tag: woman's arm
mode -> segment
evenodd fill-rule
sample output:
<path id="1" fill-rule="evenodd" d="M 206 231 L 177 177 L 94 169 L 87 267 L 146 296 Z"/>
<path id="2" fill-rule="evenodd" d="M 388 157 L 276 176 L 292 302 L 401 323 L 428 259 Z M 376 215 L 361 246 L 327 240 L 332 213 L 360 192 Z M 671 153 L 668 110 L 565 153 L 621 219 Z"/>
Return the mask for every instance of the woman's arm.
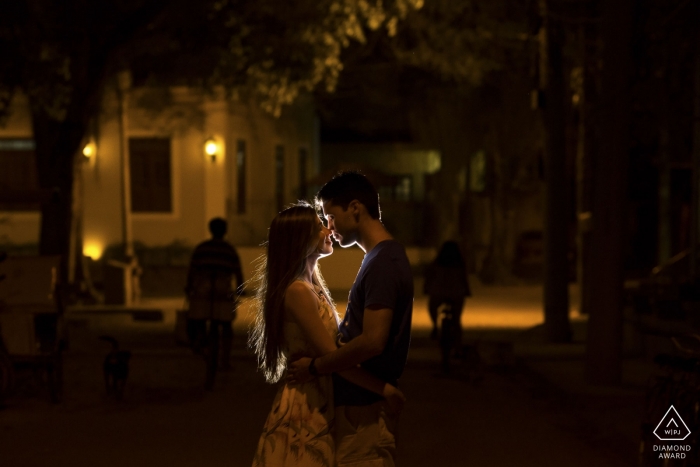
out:
<path id="1" fill-rule="evenodd" d="M 324 326 L 318 312 L 319 302 L 317 296 L 304 284 L 298 281 L 289 286 L 285 295 L 285 310 L 300 327 L 304 335 L 308 340 L 314 352 L 316 358 L 336 350 L 335 343 Z M 359 367 L 338 372 L 342 377 L 349 381 L 370 391 L 378 394 L 396 403 L 405 399 L 398 389 L 374 376 Z"/>

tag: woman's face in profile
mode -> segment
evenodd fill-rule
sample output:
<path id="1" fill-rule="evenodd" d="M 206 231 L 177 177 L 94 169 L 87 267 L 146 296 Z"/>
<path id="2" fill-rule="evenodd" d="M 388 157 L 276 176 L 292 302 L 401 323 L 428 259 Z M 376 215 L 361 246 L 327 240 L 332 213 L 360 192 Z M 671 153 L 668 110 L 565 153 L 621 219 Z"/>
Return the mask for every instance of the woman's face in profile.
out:
<path id="1" fill-rule="evenodd" d="M 333 253 L 333 247 L 331 237 L 332 233 L 331 230 L 324 226 L 320 218 L 316 217 L 316 227 L 318 232 L 316 237 L 316 241 L 313 245 L 309 256 L 313 254 L 318 254 L 318 257 L 322 257 L 327 256 Z"/>

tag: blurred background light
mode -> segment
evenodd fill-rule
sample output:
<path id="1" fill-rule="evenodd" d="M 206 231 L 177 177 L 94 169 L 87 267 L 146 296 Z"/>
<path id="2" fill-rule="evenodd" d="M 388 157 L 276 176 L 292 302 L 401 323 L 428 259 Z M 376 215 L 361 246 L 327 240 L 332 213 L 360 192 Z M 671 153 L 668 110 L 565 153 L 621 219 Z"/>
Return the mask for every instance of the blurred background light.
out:
<path id="1" fill-rule="evenodd" d="M 95 157 L 97 151 L 95 142 L 91 139 L 84 147 L 82 151 L 83 156 L 88 159 L 91 159 Z"/>
<path id="2" fill-rule="evenodd" d="M 205 142 L 204 147 L 205 154 L 210 157 L 212 162 L 215 162 L 220 150 L 219 145 L 213 137 L 209 137 Z"/>
<path id="3" fill-rule="evenodd" d="M 98 242 L 94 241 L 85 241 L 83 248 L 83 255 L 92 259 L 93 260 L 99 260 L 103 254 L 104 246 Z"/>

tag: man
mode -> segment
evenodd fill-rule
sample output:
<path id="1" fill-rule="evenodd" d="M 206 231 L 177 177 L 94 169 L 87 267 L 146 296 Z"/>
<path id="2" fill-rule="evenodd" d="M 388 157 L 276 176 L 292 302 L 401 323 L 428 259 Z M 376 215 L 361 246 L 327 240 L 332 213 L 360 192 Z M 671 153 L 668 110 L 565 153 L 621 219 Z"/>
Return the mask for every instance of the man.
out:
<path id="1" fill-rule="evenodd" d="M 404 369 L 409 348 L 413 298 L 413 279 L 409 263 L 403 246 L 394 240 L 381 222 L 378 195 L 376 190 L 364 176 L 355 172 L 345 172 L 336 176 L 319 191 L 317 198 L 334 238 L 343 248 L 357 244 L 366 254 L 351 290 L 345 317 L 339 328 L 339 349 L 316 359 L 303 358 L 292 363 L 289 369 L 289 381 L 302 383 L 314 375 L 328 374 L 359 365 L 385 382 L 396 385 Z M 355 385 L 334 374 L 334 396 L 336 408 L 336 465 L 369 466 L 394 466 L 396 425 L 399 413 L 391 413 L 381 397 Z"/>
<path id="2" fill-rule="evenodd" d="M 214 218 L 208 224 L 213 239 L 200 243 L 194 250 L 188 272 L 187 284 L 185 289 L 189 302 L 188 315 L 188 337 L 195 352 L 204 351 L 207 361 L 206 389 L 212 389 L 218 364 L 219 350 L 219 330 L 220 328 L 223 351 L 223 367 L 228 368 L 233 335 L 232 322 L 235 317 L 237 296 L 242 293 L 243 279 L 239 257 L 234 247 L 224 240 L 227 229 L 227 222 L 221 218 Z M 232 282 L 234 275 L 236 279 L 236 297 L 234 297 Z M 210 320 L 208 338 L 206 328 L 207 320 Z"/>

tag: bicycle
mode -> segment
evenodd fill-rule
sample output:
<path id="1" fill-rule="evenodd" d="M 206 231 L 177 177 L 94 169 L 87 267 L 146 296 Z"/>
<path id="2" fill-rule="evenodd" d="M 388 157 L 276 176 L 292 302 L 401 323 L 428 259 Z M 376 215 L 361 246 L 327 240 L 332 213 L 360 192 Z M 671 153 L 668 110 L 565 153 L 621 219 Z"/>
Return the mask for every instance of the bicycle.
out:
<path id="1" fill-rule="evenodd" d="M 448 375 L 452 374 L 453 360 L 456 360 L 458 374 L 467 380 L 477 384 L 481 382 L 483 378 L 483 366 L 481 357 L 478 351 L 478 341 L 473 344 L 462 344 L 462 335 L 460 323 L 458 321 L 460 313 L 453 313 L 452 305 L 446 303 L 441 305 L 438 310 L 439 316 L 442 316 L 440 323 L 439 338 L 439 342 L 441 353 L 441 370 L 444 375 Z"/>
<path id="2" fill-rule="evenodd" d="M 440 323 L 439 340 L 439 344 L 441 351 L 441 369 L 443 373 L 450 374 L 450 361 L 453 353 L 457 348 L 462 339 L 460 333 L 450 304 L 443 304 L 438 312 L 442 317 Z"/>

